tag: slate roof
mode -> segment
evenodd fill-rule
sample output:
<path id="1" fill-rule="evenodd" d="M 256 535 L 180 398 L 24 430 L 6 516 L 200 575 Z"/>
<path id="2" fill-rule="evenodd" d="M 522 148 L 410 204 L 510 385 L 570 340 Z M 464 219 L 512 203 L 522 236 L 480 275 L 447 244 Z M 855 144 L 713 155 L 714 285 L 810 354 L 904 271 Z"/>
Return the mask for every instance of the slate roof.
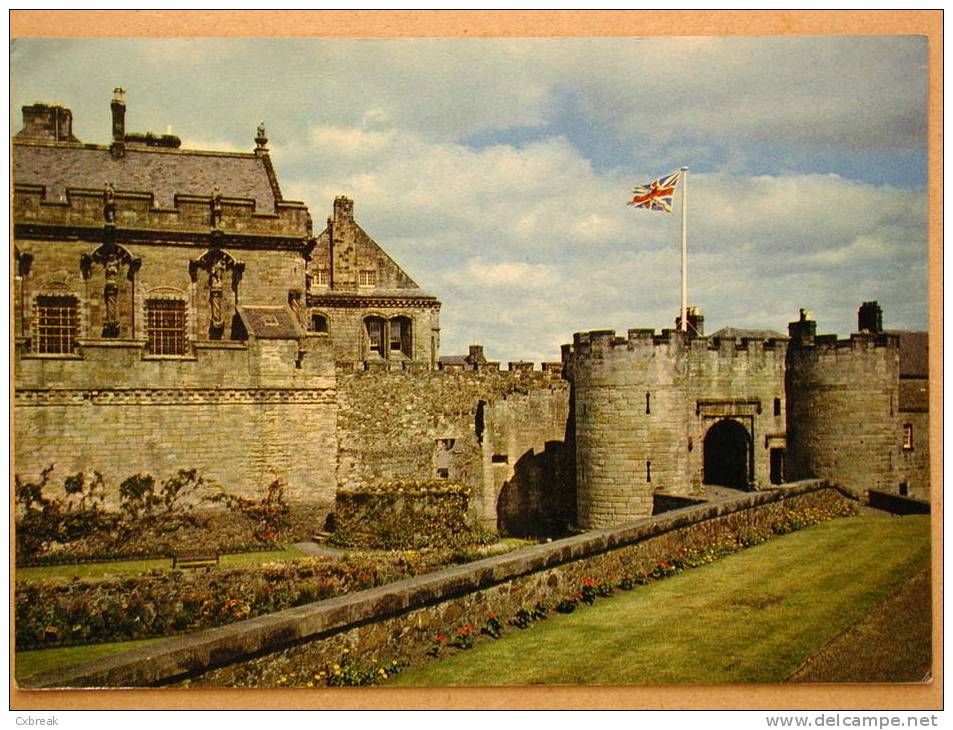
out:
<path id="1" fill-rule="evenodd" d="M 787 339 L 787 336 L 774 330 L 764 329 L 750 329 L 730 327 L 725 327 L 709 335 L 710 338 L 731 339 L 740 339 L 744 338 L 753 339 Z"/>
<path id="2" fill-rule="evenodd" d="M 260 339 L 297 339 L 303 335 L 302 331 L 289 307 L 285 306 L 243 305 L 238 307 L 239 314 L 246 329 L 250 335 Z"/>
<path id="3" fill-rule="evenodd" d="M 928 381 L 921 379 L 908 379 L 899 380 L 899 410 L 902 412 L 929 412 L 929 386 Z"/>
<path id="4" fill-rule="evenodd" d="M 153 193 L 156 207 L 172 208 L 175 194 L 210 196 L 217 185 L 223 197 L 255 200 L 257 213 L 274 213 L 276 200 L 281 200 L 281 193 L 265 159 L 252 153 L 221 153 L 147 148 L 127 145 L 125 157 L 114 160 L 107 146 L 24 142 L 14 140 L 12 154 L 14 184 L 45 185 L 47 200 L 65 200 L 66 188 L 103 189 L 108 181 L 117 191 Z"/>
<path id="5" fill-rule="evenodd" d="M 928 342 L 929 338 L 927 332 L 906 331 L 888 331 L 888 334 L 898 335 L 900 339 L 900 377 L 905 378 L 929 378 L 929 363 L 928 359 L 929 349 Z"/>

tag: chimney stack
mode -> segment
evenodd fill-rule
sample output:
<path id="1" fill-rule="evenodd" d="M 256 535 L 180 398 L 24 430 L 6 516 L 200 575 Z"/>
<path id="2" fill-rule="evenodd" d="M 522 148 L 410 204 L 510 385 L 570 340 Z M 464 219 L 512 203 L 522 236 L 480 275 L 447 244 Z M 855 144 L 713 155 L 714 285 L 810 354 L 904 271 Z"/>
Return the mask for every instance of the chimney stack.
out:
<path id="1" fill-rule="evenodd" d="M 125 156 L 125 115 L 126 107 L 124 99 L 125 90 L 121 87 L 116 87 L 114 90 L 114 96 L 111 103 L 112 117 L 112 131 L 113 141 L 110 149 L 114 158 L 121 158 Z"/>
<path id="2" fill-rule="evenodd" d="M 883 332 L 882 315 L 882 310 L 877 301 L 869 301 L 862 304 L 858 311 L 858 330 L 861 333 L 874 334 L 879 334 Z"/>

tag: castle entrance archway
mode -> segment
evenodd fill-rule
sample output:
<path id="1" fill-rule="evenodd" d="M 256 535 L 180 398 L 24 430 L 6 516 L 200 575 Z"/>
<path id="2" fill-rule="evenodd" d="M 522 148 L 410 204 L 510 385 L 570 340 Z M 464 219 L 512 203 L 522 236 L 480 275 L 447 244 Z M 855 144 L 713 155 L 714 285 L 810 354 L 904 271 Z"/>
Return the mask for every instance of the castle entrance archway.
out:
<path id="1" fill-rule="evenodd" d="M 746 428 L 736 420 L 728 418 L 717 422 L 709 428 L 704 440 L 704 471 L 703 480 L 705 484 L 721 485 L 741 489 L 748 489 L 750 477 L 751 440 Z"/>

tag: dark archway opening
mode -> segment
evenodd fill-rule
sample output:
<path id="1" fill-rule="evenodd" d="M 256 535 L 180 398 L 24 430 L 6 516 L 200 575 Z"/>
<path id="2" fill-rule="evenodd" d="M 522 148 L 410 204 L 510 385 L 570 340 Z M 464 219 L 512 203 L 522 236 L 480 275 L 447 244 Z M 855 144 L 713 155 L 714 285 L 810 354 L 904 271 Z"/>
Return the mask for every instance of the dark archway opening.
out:
<path id="1" fill-rule="evenodd" d="M 735 420 L 725 419 L 712 426 L 708 431 L 704 440 L 704 483 L 725 486 L 740 489 L 748 489 L 750 477 L 749 463 L 750 459 L 750 439 L 747 431 L 743 425 Z"/>

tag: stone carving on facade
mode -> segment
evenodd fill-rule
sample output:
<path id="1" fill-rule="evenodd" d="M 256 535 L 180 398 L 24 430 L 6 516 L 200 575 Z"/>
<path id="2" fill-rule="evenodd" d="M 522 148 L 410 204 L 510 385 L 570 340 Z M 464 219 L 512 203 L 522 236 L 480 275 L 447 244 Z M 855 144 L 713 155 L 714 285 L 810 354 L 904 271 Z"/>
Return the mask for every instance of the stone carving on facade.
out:
<path id="1" fill-rule="evenodd" d="M 214 186 L 211 198 L 211 227 L 218 230 L 221 226 L 223 212 L 222 203 L 222 198 L 220 190 L 218 186 Z"/>
<path id="2" fill-rule="evenodd" d="M 223 274 L 225 269 L 225 262 L 219 258 L 212 263 L 209 269 L 209 291 L 210 313 L 210 334 L 220 337 L 224 329 L 224 319 L 222 303 L 223 294 L 222 287 Z"/>
<path id="3" fill-rule="evenodd" d="M 107 182 L 104 189 L 103 198 L 103 212 L 104 222 L 108 225 L 115 225 L 116 219 L 116 212 L 115 191 L 113 185 Z"/>
<path id="4" fill-rule="evenodd" d="M 103 296 L 105 311 L 103 329 L 103 337 L 119 337 L 119 320 L 118 301 L 119 287 L 117 281 L 120 268 L 120 261 L 118 255 L 114 253 L 108 257 L 104 263 L 104 271 L 105 281 Z"/>

